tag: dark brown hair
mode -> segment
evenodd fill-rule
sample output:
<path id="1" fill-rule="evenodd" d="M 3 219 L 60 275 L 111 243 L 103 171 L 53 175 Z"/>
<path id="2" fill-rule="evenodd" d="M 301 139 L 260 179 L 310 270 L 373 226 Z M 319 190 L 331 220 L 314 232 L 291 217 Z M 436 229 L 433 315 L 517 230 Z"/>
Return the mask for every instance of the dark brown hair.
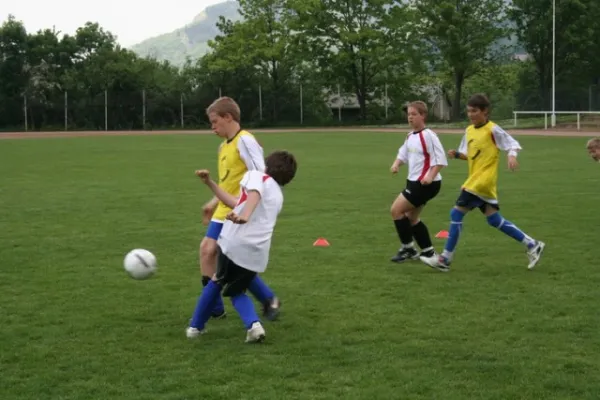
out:
<path id="1" fill-rule="evenodd" d="M 483 111 L 488 110 L 489 110 L 491 104 L 487 96 L 479 93 L 480 94 L 475 94 L 470 97 L 467 104 L 470 107 L 477 108 Z"/>
<path id="2" fill-rule="evenodd" d="M 280 186 L 284 186 L 290 182 L 295 176 L 297 169 L 297 162 L 293 154 L 283 150 L 273 152 L 267 156 L 265 161 L 266 167 L 266 173 L 274 179 Z"/>
<path id="3" fill-rule="evenodd" d="M 240 107 L 232 98 L 223 96 L 217 99 L 206 109 L 206 113 L 208 117 L 212 113 L 216 113 L 219 117 L 224 117 L 229 113 L 234 121 L 240 123 L 241 115 Z"/>

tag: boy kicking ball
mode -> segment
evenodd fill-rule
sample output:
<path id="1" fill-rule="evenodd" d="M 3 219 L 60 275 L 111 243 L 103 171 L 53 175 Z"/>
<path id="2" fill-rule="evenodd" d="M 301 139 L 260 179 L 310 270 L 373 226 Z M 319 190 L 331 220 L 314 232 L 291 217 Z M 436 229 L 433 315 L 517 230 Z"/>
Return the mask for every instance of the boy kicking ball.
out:
<path id="1" fill-rule="evenodd" d="M 198 300 L 194 316 L 186 332 L 187 337 L 192 338 L 204 333 L 205 325 L 210 318 L 213 309 L 220 296 L 230 297 L 233 305 L 240 316 L 247 330 L 246 343 L 263 342 L 265 335 L 265 331 L 256 312 L 253 302 L 245 293 L 256 275 L 265 271 L 268 263 L 272 235 L 278 215 L 282 209 L 283 201 L 282 187 L 291 182 L 296 173 L 297 167 L 296 159 L 291 153 L 284 151 L 275 151 L 268 156 L 265 161 L 266 168 L 264 173 L 253 169 L 245 173 L 240 183 L 240 198 L 233 196 L 218 186 L 210 177 L 208 170 L 199 170 L 195 173 L 213 192 L 217 198 L 233 210 L 227 216 L 217 242 L 218 248 L 217 272 L 206 286 Z"/>

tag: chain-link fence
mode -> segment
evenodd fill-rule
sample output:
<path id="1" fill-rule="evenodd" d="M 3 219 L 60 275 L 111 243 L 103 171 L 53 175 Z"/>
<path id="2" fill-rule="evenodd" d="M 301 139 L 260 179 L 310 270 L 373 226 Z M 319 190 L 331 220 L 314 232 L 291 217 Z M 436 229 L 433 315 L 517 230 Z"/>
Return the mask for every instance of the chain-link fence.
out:
<path id="1" fill-rule="evenodd" d="M 235 91 L 228 88 L 207 85 L 188 92 L 167 91 L 152 89 L 69 93 L 65 91 L 58 91 L 47 94 L 42 98 L 32 95 L 5 97 L 0 101 L 0 108 L 5 111 L 0 117 L 0 129 L 5 131 L 76 130 L 126 130 L 207 129 L 209 125 L 205 110 L 211 102 L 220 96 L 230 96 L 238 102 L 242 111 L 242 125 L 250 127 L 377 125 L 406 124 L 406 115 L 402 108 L 408 101 L 420 99 L 429 105 L 429 122 L 464 122 L 465 114 L 463 109 L 469 94 L 463 94 L 457 116 L 453 109 L 454 95 L 437 86 L 426 86 L 408 91 L 400 85 L 383 84 L 367 93 L 338 85 L 324 87 L 308 84 L 287 85 L 281 88 L 258 84 Z M 493 104 L 493 119 L 498 120 L 513 120 L 515 111 L 535 111 L 540 113 L 518 115 L 520 119 L 541 119 L 544 111 L 552 111 L 552 91 L 539 92 L 528 90 L 515 93 L 488 93 Z M 569 88 L 555 92 L 555 110 L 567 112 L 587 111 L 600 112 L 600 85 L 590 85 L 584 88 Z M 583 119 L 600 119 L 600 115 L 586 114 Z M 562 119 L 575 119 L 574 113 Z"/>

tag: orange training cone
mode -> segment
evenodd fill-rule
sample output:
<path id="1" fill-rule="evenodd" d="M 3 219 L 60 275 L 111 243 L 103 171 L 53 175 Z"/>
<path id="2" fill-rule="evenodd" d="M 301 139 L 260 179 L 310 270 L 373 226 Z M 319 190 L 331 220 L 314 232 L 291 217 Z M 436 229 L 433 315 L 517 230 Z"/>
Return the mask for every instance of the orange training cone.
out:
<path id="1" fill-rule="evenodd" d="M 326 239 L 322 238 L 318 238 L 313 244 L 313 246 L 318 247 L 326 247 L 330 246 L 329 242 Z"/>
<path id="2" fill-rule="evenodd" d="M 449 237 L 449 232 L 445 230 L 441 230 L 443 231 L 438 232 L 435 237 L 437 238 L 441 238 L 446 239 Z"/>

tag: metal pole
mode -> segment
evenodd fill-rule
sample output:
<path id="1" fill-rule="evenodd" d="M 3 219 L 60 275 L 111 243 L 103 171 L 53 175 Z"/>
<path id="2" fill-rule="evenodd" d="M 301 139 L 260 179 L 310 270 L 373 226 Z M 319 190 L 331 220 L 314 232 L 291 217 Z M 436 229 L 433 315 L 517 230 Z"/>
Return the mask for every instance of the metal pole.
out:
<path id="1" fill-rule="evenodd" d="M 222 91 L 220 86 L 219 89 L 219 97 L 222 97 Z"/>
<path id="2" fill-rule="evenodd" d="M 28 130 L 28 120 L 27 103 L 27 99 L 25 93 L 23 96 L 24 101 L 23 105 L 24 111 L 25 131 L 26 133 Z"/>
<path id="3" fill-rule="evenodd" d="M 108 120 L 107 103 L 107 90 L 105 90 L 105 131 L 109 130 L 108 129 Z"/>
<path id="4" fill-rule="evenodd" d="M 592 111 L 592 86 L 594 85 L 590 85 L 588 89 L 589 93 L 588 99 L 588 103 L 589 111 Z"/>
<path id="5" fill-rule="evenodd" d="M 142 92 L 143 107 L 142 112 L 143 110 L 143 124 L 142 129 L 145 130 L 146 128 L 146 93 L 144 88 Z"/>
<path id="6" fill-rule="evenodd" d="M 68 95 L 66 90 L 64 93 L 64 128 L 66 132 L 68 129 Z"/>
<path id="7" fill-rule="evenodd" d="M 388 86 L 386 82 L 384 92 L 385 115 L 386 122 L 388 119 Z"/>
<path id="8" fill-rule="evenodd" d="M 551 123 L 552 127 L 556 127 L 555 101 L 556 79 L 556 69 L 555 71 L 556 65 L 556 0 L 553 0 L 553 44 L 552 67 L 552 116 Z"/>
<path id="9" fill-rule="evenodd" d="M 184 121 L 183 98 L 183 94 L 181 94 L 180 97 L 180 112 L 181 124 L 181 128 L 185 127 L 184 126 Z"/>
<path id="10" fill-rule="evenodd" d="M 262 88 L 260 84 L 259 85 L 259 117 L 262 122 L 263 117 L 263 113 L 262 98 Z"/>
<path id="11" fill-rule="evenodd" d="M 341 118 L 342 102 L 340 86 L 338 83 L 338 97 L 339 101 L 338 112 L 338 118 L 341 123 Z"/>
<path id="12" fill-rule="evenodd" d="M 302 84 L 300 84 L 300 123 L 303 124 L 303 91 Z"/>

